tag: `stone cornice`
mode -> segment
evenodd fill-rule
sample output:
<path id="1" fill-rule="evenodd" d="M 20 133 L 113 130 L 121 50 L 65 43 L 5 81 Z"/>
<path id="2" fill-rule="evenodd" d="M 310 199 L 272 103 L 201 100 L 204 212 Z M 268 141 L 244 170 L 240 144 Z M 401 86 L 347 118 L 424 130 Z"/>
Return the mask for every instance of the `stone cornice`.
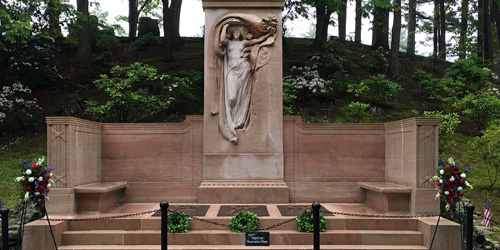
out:
<path id="1" fill-rule="evenodd" d="M 101 127 L 101 123 L 72 117 L 66 116 L 62 116 L 58 117 L 46 117 L 46 121 L 47 125 L 68 125 L 81 126 L 91 128 L 100 129 Z"/>
<path id="2" fill-rule="evenodd" d="M 297 127 L 304 130 L 384 130 L 384 124 L 378 123 L 304 123 L 300 116 L 291 116 L 287 117 L 284 117 L 284 122 L 289 122 L 293 119 Z"/>
<path id="3" fill-rule="evenodd" d="M 246 8 L 250 7 L 255 8 L 284 8 L 284 0 L 254 0 L 250 1 L 236 0 L 202 0 L 203 9 L 208 8 Z"/>
<path id="4" fill-rule="evenodd" d="M 401 120 L 390 122 L 384 124 L 386 129 L 395 129 L 408 127 L 419 126 L 438 126 L 439 124 L 439 118 L 425 117 L 414 117 L 416 118 L 412 118 Z"/>

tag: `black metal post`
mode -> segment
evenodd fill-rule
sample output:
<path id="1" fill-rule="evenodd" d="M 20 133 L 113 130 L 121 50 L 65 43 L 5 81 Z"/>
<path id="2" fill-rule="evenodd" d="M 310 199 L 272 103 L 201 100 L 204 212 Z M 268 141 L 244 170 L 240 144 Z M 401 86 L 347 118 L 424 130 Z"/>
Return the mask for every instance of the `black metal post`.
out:
<path id="1" fill-rule="evenodd" d="M 8 223 L 8 219 L 9 209 L 7 208 L 2 208 L 1 207 L 0 212 L 2 216 L 2 240 L 3 244 L 2 245 L 2 249 L 9 249 L 9 238 L 8 227 L 9 227 Z"/>
<path id="2" fill-rule="evenodd" d="M 168 248 L 167 240 L 168 228 L 168 223 L 167 212 L 169 204 L 169 203 L 165 201 L 161 201 L 163 202 L 160 202 L 161 214 L 161 250 L 167 250 Z"/>
<path id="3" fill-rule="evenodd" d="M 319 211 L 321 206 L 320 203 L 316 202 L 315 201 L 312 205 L 313 219 L 313 225 L 314 229 L 313 233 L 314 239 L 313 244 L 314 242 L 313 249 L 316 250 L 320 250 L 320 230 L 319 226 L 320 224 Z"/>
<path id="4" fill-rule="evenodd" d="M 473 204 L 469 203 L 466 207 L 467 214 L 466 229 L 466 234 L 467 232 L 466 239 L 467 243 L 466 244 L 466 250 L 472 250 L 473 248 L 473 216 L 475 208 L 475 207 Z"/>

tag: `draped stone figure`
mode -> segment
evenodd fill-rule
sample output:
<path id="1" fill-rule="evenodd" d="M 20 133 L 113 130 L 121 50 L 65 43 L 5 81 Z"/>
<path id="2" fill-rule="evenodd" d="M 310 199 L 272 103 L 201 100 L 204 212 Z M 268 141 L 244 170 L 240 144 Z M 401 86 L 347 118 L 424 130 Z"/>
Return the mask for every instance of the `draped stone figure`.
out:
<path id="1" fill-rule="evenodd" d="M 219 115 L 219 131 L 226 139 L 237 144 L 238 138 L 237 130 L 243 130 L 248 127 L 250 120 L 253 86 L 253 82 L 260 80 L 255 78 L 255 72 L 268 63 L 271 57 L 270 51 L 266 47 L 273 45 L 277 34 L 277 27 L 278 23 L 277 19 L 272 17 L 263 19 L 254 15 L 244 14 L 233 14 L 221 18 L 214 27 L 217 41 L 215 42 L 216 48 L 215 47 L 217 74 L 217 87 L 211 108 L 212 115 Z"/>

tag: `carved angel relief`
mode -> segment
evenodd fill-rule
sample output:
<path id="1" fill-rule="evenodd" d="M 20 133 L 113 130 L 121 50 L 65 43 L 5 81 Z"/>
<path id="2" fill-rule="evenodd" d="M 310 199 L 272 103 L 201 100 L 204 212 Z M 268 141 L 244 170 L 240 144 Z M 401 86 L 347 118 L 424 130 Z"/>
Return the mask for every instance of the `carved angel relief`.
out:
<path id="1" fill-rule="evenodd" d="M 265 65 L 270 61 L 271 55 L 267 47 L 272 46 L 277 36 L 278 20 L 273 16 L 268 18 L 262 19 L 254 15 L 246 14 L 232 14 L 221 18 L 216 24 L 214 28 L 214 34 L 217 34 L 215 46 L 217 73 L 217 86 L 211 109 L 212 115 L 219 115 L 219 130 L 226 139 L 234 143 L 238 142 L 238 135 L 236 131 L 245 129 L 248 125 L 250 120 L 251 108 L 252 88 L 255 81 L 255 72 Z"/>

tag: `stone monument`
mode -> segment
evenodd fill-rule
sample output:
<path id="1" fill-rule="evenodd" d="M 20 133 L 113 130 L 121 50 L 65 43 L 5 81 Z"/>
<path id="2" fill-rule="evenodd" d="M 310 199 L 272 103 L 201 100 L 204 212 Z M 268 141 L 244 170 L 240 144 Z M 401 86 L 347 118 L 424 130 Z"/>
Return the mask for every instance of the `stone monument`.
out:
<path id="1" fill-rule="evenodd" d="M 203 0 L 203 7 L 205 11 L 205 85 L 203 147 L 203 181 L 198 191 L 199 202 L 226 202 L 239 203 L 288 202 L 288 189 L 284 181 L 283 136 L 282 91 L 282 59 L 281 14 L 283 6 L 283 0 L 249 1 L 221 0 Z"/>

